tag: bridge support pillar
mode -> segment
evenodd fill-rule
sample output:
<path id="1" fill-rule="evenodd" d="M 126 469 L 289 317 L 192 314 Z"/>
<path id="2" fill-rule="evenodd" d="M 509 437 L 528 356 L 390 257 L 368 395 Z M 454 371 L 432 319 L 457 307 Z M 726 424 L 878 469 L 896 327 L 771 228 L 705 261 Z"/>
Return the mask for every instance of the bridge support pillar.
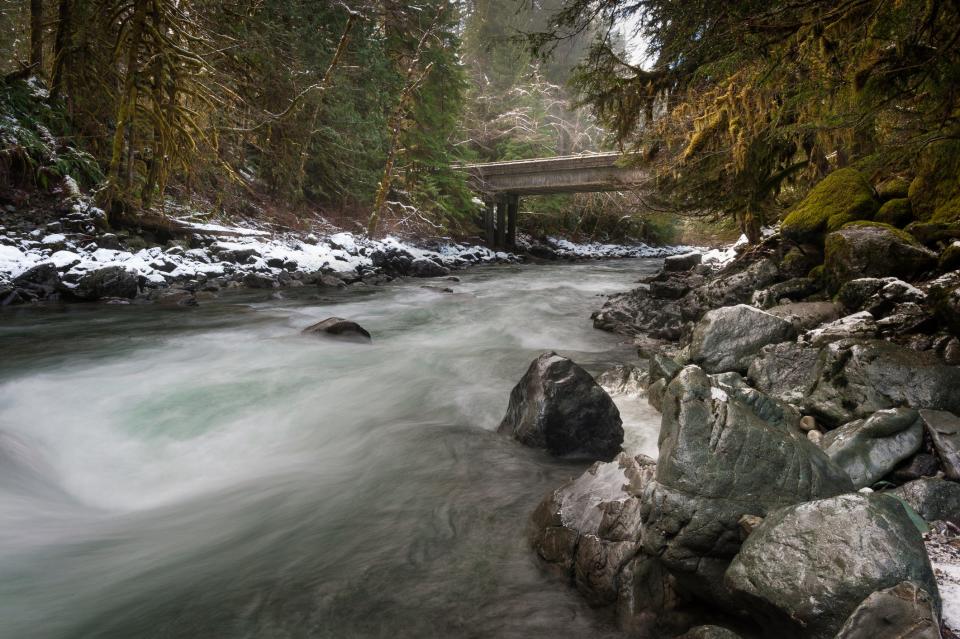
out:
<path id="1" fill-rule="evenodd" d="M 484 232 L 485 241 L 490 247 L 494 246 L 495 238 L 495 228 L 494 224 L 495 210 L 495 200 L 486 200 L 483 214 Z"/>
<path id="2" fill-rule="evenodd" d="M 506 246 L 513 249 L 516 245 L 516 237 L 517 223 L 519 204 L 519 195 L 513 194 L 507 195 L 507 214 L 506 237 Z"/>
<path id="3" fill-rule="evenodd" d="M 496 211 L 496 228 L 494 245 L 498 248 L 504 247 L 505 239 L 505 232 L 507 212 L 507 199 L 504 197 L 500 197 L 497 202 Z"/>

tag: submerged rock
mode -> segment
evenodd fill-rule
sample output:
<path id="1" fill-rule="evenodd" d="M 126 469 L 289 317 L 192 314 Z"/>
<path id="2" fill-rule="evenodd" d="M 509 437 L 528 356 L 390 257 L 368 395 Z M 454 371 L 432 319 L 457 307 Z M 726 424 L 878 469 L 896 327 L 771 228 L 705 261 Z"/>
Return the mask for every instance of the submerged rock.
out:
<path id="1" fill-rule="evenodd" d="M 746 541 L 726 572 L 725 581 L 740 602 L 769 631 L 819 639 L 832 639 L 857 607 L 872 593 L 911 580 L 933 596 L 934 613 L 939 617 L 939 597 L 936 581 L 920 534 L 899 501 L 887 495 L 848 494 L 787 507 L 771 513 Z"/>
<path id="2" fill-rule="evenodd" d="M 544 448 L 554 455 L 577 455 L 610 460 L 620 451 L 624 435 L 619 411 L 609 396 L 586 371 L 569 359 L 550 352 L 542 355 L 532 362 L 524 376 L 511 392 L 507 412 L 497 432 L 509 434 L 527 446 Z"/>
<path id="3" fill-rule="evenodd" d="M 794 503 L 829 496 L 852 490 L 849 477 L 805 437 L 798 427 L 799 414 L 736 380 L 711 379 L 697 366 L 687 366 L 669 385 L 663 401 L 663 418 L 659 440 L 660 454 L 655 480 L 645 487 L 642 503 L 644 552 L 659 558 L 686 590 L 718 603 L 728 599 L 722 575 L 741 544 L 740 519 L 745 515 L 766 516 L 771 510 Z"/>
<path id="4" fill-rule="evenodd" d="M 910 581 L 905 581 L 892 587 L 877 591 L 870 595 L 860 604 L 843 625 L 835 639 L 942 639 L 934 599 L 921 587 Z"/>
<path id="5" fill-rule="evenodd" d="M 890 472 L 901 462 L 907 459 L 919 450 L 923 439 L 923 427 L 916 410 L 906 408 L 879 411 L 865 420 L 857 420 L 827 433 L 823 439 L 822 447 L 825 453 L 850 476 L 855 488 L 871 486 Z"/>
<path id="6" fill-rule="evenodd" d="M 769 344 L 787 341 L 796 336 L 794 326 L 788 321 L 748 305 L 742 304 L 708 311 L 694 329 L 690 347 L 690 360 L 700 365 L 706 371 L 712 373 L 735 371 L 746 373 L 752 359 L 760 349 Z"/>
<path id="7" fill-rule="evenodd" d="M 372 340 L 370 333 L 356 322 L 337 317 L 331 317 L 303 329 L 302 334 L 309 335 L 315 335 L 329 337 L 347 341 L 370 343 Z"/>

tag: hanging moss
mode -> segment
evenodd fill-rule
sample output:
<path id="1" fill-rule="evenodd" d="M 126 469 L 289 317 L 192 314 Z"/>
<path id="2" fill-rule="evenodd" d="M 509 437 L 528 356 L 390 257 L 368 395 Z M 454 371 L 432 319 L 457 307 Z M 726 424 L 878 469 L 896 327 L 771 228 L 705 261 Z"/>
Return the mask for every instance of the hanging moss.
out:
<path id="1" fill-rule="evenodd" d="M 891 225 L 898 228 L 903 228 L 914 220 L 911 204 L 909 198 L 903 197 L 890 200 L 884 203 L 874 217 L 875 221 Z"/>
<path id="2" fill-rule="evenodd" d="M 924 221 L 937 217 L 939 221 L 951 221 L 957 219 L 957 213 L 960 208 L 960 141 L 940 141 L 928 146 L 921 155 L 918 161 L 916 178 L 910 184 L 909 197 L 917 219 Z"/>
<path id="3" fill-rule="evenodd" d="M 799 241 L 821 241 L 825 232 L 836 230 L 853 221 L 871 218 L 879 206 L 871 187 L 862 174 L 851 168 L 845 168 L 833 172 L 816 185 L 805 199 L 801 201 L 785 219 L 781 230 L 786 237 Z"/>

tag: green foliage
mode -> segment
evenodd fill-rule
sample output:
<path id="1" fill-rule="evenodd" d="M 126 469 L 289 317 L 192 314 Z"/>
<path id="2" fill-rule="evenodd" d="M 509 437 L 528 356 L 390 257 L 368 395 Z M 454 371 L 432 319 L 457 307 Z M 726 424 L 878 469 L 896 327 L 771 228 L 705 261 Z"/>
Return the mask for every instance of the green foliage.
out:
<path id="1" fill-rule="evenodd" d="M 789 214 L 783 222 L 782 230 L 785 236 L 798 241 L 812 241 L 821 239 L 824 233 L 840 228 L 851 221 L 869 218 L 876 212 L 878 205 L 874 197 L 872 187 L 859 172 L 850 168 L 834 171 L 815 186 L 806 197 Z"/>

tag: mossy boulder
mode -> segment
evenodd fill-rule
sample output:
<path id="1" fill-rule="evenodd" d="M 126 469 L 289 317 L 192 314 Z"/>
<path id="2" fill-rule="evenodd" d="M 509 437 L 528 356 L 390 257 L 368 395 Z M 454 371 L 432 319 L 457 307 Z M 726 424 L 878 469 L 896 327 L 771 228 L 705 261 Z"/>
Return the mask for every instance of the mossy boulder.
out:
<path id="1" fill-rule="evenodd" d="M 931 220 L 935 215 L 942 221 L 951 221 L 946 219 L 960 208 L 960 152 L 960 141 L 948 140 L 934 143 L 928 146 L 921 155 L 917 164 L 917 176 L 910 184 L 908 196 L 918 220 Z M 953 205 L 943 208 L 950 200 L 955 200 Z"/>
<path id="2" fill-rule="evenodd" d="M 783 222 L 782 231 L 787 238 L 800 242 L 809 241 L 819 241 L 825 233 L 839 229 L 846 223 L 856 220 L 870 219 L 877 211 L 879 204 L 869 183 L 861 173 L 851 168 L 844 168 L 833 172 L 816 185 L 806 197 L 788 215 Z"/>
<path id="3" fill-rule="evenodd" d="M 879 199 L 884 202 L 895 199 L 907 198 L 909 191 L 910 181 L 905 178 L 899 176 L 895 176 L 884 180 L 877 184 L 876 189 Z"/>
<path id="4" fill-rule="evenodd" d="M 937 254 L 923 247 L 907 233 L 888 225 L 871 223 L 867 224 L 848 224 L 843 229 L 829 234 L 825 241 L 824 277 L 829 291 L 836 292 L 846 282 L 863 277 L 884 277 L 893 276 L 907 280 L 914 279 L 934 268 L 937 262 Z"/>
<path id="5" fill-rule="evenodd" d="M 942 243 L 951 242 L 960 238 L 960 222 L 948 223 L 920 222 L 913 222 L 903 229 L 910 234 L 923 244 L 929 247 L 936 247 Z"/>
<path id="6" fill-rule="evenodd" d="M 939 204 L 930 218 L 930 221 L 934 223 L 953 223 L 960 222 L 960 194 Z"/>
<path id="7" fill-rule="evenodd" d="M 889 200 L 882 205 L 874 217 L 875 221 L 891 225 L 898 228 L 903 228 L 914 220 L 912 209 L 909 198 L 898 198 Z"/>
<path id="8" fill-rule="evenodd" d="M 814 267 L 822 262 L 823 255 L 821 250 L 816 245 L 793 246 L 785 253 L 780 263 L 780 270 L 783 275 L 787 277 L 803 277 Z"/>
<path id="9" fill-rule="evenodd" d="M 939 260 L 939 269 L 944 272 L 960 269 L 960 241 L 955 241 L 946 248 L 941 254 Z"/>

